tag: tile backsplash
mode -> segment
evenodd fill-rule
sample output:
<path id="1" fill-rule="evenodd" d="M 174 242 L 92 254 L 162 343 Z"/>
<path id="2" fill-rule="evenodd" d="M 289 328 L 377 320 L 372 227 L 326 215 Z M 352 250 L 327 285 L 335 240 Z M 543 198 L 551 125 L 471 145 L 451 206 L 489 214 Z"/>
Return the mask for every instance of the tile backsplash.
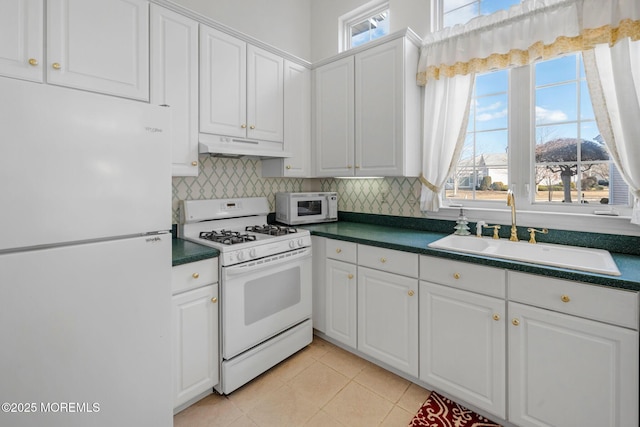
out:
<path id="1" fill-rule="evenodd" d="M 320 191 L 337 191 L 339 196 L 338 209 L 341 211 L 411 217 L 423 217 L 419 207 L 419 202 L 421 185 L 418 178 L 396 177 L 387 177 L 385 178 L 355 179 L 320 179 Z"/>
<path id="2" fill-rule="evenodd" d="M 200 169 L 198 177 L 174 177 L 172 181 L 172 223 L 179 223 L 179 213 L 178 208 L 180 200 L 242 197 L 268 197 L 270 212 L 275 212 L 275 193 L 283 191 L 337 191 L 339 196 L 338 207 L 340 211 L 414 217 L 422 217 L 419 207 L 420 183 L 417 178 L 406 178 L 402 177 L 366 179 L 340 179 L 328 178 L 314 179 L 292 178 L 263 178 L 260 160 L 220 158 L 203 155 L 199 157 Z"/>
<path id="3" fill-rule="evenodd" d="M 305 180 L 301 178 L 262 178 L 261 160 L 220 158 L 202 155 L 199 159 L 200 169 L 198 177 L 174 177 L 172 181 L 172 223 L 179 223 L 179 212 L 178 208 L 180 200 L 224 198 L 245 197 L 268 197 L 270 211 L 275 212 L 275 193 L 286 191 L 304 191 Z"/>

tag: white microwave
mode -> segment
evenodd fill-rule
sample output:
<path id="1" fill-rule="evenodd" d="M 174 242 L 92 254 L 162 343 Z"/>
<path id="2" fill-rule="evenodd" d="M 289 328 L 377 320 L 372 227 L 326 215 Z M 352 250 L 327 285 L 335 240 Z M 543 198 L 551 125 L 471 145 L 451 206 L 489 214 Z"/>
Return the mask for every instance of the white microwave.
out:
<path id="1" fill-rule="evenodd" d="M 276 221 L 290 225 L 295 225 L 336 221 L 338 216 L 337 201 L 337 193 L 333 192 L 286 192 L 282 193 L 276 193 Z"/>

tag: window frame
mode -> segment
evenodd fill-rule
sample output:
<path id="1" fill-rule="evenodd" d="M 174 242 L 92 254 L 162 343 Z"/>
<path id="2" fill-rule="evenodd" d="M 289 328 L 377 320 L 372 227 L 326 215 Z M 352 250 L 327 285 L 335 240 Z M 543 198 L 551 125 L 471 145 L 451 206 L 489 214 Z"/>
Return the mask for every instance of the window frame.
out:
<path id="1" fill-rule="evenodd" d="M 631 197 L 628 205 L 602 205 L 571 203 L 573 204 L 535 202 L 535 195 L 531 189 L 535 182 L 535 145 L 531 142 L 535 140 L 535 63 L 526 66 L 511 68 L 509 72 L 508 93 L 508 119 L 509 133 L 508 140 L 509 188 L 513 190 L 516 198 L 518 226 L 549 227 L 560 229 L 634 235 L 640 235 L 640 230 L 629 222 L 632 210 L 632 201 Z M 452 220 L 458 216 L 460 207 L 464 207 L 470 221 L 483 220 L 489 223 L 510 223 L 510 209 L 506 205 L 506 193 L 503 201 L 444 199 L 442 209 L 437 213 L 428 213 L 427 217 Z M 618 212 L 618 216 L 595 215 L 594 210 L 607 210 L 611 208 Z"/>
<path id="2" fill-rule="evenodd" d="M 391 15 L 390 13 L 389 0 L 373 0 L 343 15 L 339 19 L 339 44 L 338 48 L 339 52 L 343 52 L 352 49 L 351 42 L 351 28 L 355 25 L 367 19 L 386 11 L 389 13 L 389 20 Z"/>

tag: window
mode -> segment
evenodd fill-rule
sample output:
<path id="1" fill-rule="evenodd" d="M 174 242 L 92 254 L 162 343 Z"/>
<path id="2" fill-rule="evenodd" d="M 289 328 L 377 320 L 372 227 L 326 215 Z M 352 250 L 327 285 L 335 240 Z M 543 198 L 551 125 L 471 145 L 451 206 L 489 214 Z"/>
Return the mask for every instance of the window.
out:
<path id="1" fill-rule="evenodd" d="M 595 206 L 608 205 L 628 206 L 630 202 L 628 188 L 613 164 L 598 129 L 592 108 L 581 53 L 576 53 L 510 70 L 504 70 L 477 75 L 470 109 L 466 140 L 461 156 L 447 185 L 445 196 L 456 202 L 473 200 L 481 208 L 483 202 L 499 201 L 505 203 L 507 189 L 512 187 L 528 209 L 542 211 L 576 212 L 593 211 Z M 519 187 L 513 183 L 526 183 Z"/>
<path id="2" fill-rule="evenodd" d="M 342 37 L 340 49 L 345 50 L 356 47 L 383 36 L 389 33 L 389 9 L 388 2 L 382 2 L 377 1 L 368 3 L 361 7 L 345 15 L 340 18 L 341 31 Z"/>
<path id="3" fill-rule="evenodd" d="M 493 200 L 504 197 L 499 192 L 508 189 L 508 84 L 509 70 L 503 70 L 477 76 L 474 88 L 474 93 L 471 102 L 467 133 L 460 159 L 447 185 L 445 194 L 447 198 L 471 200 Z"/>
<path id="4" fill-rule="evenodd" d="M 438 14 L 441 18 L 441 22 L 436 23 L 436 28 L 440 29 L 452 26 L 458 24 L 464 24 L 473 18 L 482 15 L 488 15 L 499 10 L 505 10 L 512 6 L 521 2 L 520 0 L 434 0 L 434 9 L 442 12 Z"/>

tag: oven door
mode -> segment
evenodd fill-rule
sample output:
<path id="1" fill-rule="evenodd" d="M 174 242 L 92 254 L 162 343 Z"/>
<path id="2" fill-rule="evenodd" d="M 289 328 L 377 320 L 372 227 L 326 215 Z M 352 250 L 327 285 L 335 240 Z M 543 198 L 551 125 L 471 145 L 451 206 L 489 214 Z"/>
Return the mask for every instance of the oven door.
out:
<path id="1" fill-rule="evenodd" d="M 312 310 L 312 294 L 311 259 L 312 251 L 309 247 L 232 266 L 222 268 L 221 285 L 222 333 L 222 351 L 223 359 L 227 360 L 310 317 Z"/>

